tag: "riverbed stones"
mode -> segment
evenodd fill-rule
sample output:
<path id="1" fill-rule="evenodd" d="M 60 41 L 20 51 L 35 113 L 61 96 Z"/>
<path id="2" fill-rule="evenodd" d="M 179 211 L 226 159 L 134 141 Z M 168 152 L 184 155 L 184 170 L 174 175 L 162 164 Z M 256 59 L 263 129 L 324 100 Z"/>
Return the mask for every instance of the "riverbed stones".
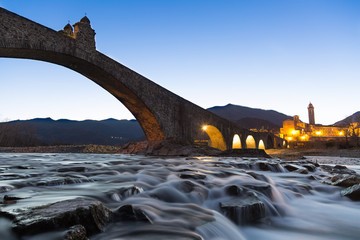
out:
<path id="1" fill-rule="evenodd" d="M 98 201 L 80 198 L 57 202 L 47 205 L 31 208 L 24 210 L 17 210 L 14 215 L 14 225 L 13 230 L 21 235 L 26 234 L 33 234 L 43 232 L 46 228 L 46 231 L 57 230 L 63 228 L 67 228 L 79 224 L 85 227 L 86 231 L 90 235 L 101 232 L 104 226 L 109 220 L 111 212 L 107 207 L 104 207 L 102 203 Z"/>
<path id="2" fill-rule="evenodd" d="M 348 197 L 353 200 L 356 201 L 360 201 L 360 184 L 356 184 L 341 191 L 341 195 L 344 196 Z"/>

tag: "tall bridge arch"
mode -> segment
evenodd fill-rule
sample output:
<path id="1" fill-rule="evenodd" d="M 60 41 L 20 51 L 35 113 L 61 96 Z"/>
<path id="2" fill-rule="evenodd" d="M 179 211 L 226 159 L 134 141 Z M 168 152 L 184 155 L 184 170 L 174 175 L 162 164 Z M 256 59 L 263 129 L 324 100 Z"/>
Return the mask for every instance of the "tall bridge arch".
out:
<path id="1" fill-rule="evenodd" d="M 124 104 L 139 122 L 148 140 L 152 141 L 170 139 L 182 143 L 193 143 L 202 132 L 204 125 L 214 126 L 223 138 L 215 147 L 224 150 L 232 148 L 234 134 L 236 133 L 242 136 L 241 143 L 245 147 L 247 142 L 243 139 L 250 134 L 254 136 L 257 146 L 260 138 L 257 133 L 252 133 L 248 130 L 240 128 L 235 124 L 212 113 L 178 96 L 96 50 L 95 43 L 95 33 L 86 16 L 73 26 L 67 24 L 63 30 L 56 31 L 1 8 L 0 9 L 0 57 L 30 59 L 43 61 L 60 65 L 78 72 L 101 86 Z"/>

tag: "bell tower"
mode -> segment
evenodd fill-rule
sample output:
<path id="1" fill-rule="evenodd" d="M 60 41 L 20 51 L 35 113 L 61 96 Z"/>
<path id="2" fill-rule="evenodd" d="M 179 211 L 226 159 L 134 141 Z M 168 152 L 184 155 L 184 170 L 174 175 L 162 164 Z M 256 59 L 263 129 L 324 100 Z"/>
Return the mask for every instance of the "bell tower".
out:
<path id="1" fill-rule="evenodd" d="M 315 125 L 314 109 L 314 107 L 311 103 L 311 101 L 308 107 L 309 123 L 311 125 Z"/>

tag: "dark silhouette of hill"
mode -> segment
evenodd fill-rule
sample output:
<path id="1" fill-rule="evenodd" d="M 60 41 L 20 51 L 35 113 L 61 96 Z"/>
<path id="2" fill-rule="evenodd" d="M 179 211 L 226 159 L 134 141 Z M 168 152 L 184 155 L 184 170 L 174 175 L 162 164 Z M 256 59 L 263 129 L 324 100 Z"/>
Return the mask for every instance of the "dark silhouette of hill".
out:
<path id="1" fill-rule="evenodd" d="M 55 145 L 56 144 L 97 144 L 116 145 L 123 144 L 130 141 L 140 141 L 145 139 L 145 136 L 140 126 L 136 120 L 124 120 L 108 119 L 100 121 L 90 120 L 78 121 L 68 120 L 66 119 L 54 120 L 50 118 L 35 118 L 37 119 L 25 120 L 21 120 L 4 123 L 0 123 L 3 125 L 6 124 L 8 129 L 16 129 L 20 134 L 24 134 L 26 132 L 30 132 L 26 129 L 31 129 L 31 135 L 35 135 L 35 139 L 37 140 L 37 144 Z"/>
<path id="2" fill-rule="evenodd" d="M 360 111 L 358 111 L 342 120 L 339 121 L 334 124 L 335 125 L 348 125 L 350 123 L 356 122 L 360 122 Z"/>
<path id="3" fill-rule="evenodd" d="M 207 109 L 210 111 L 222 117 L 230 120 L 236 123 L 240 126 L 246 128 L 254 128 L 261 129 L 263 125 L 266 130 L 265 126 L 269 126 L 269 129 L 278 129 L 282 126 L 282 122 L 287 119 L 292 119 L 293 117 L 278 112 L 273 110 L 267 110 L 252 108 L 230 104 L 224 106 L 217 106 Z"/>
<path id="4" fill-rule="evenodd" d="M 112 118 L 100 121 L 90 120 L 76 121 L 65 119 L 54 120 L 50 118 L 37 118 L 29 120 L 21 120 L 3 123 L 0 123 L 0 146 L 24 146 L 47 145 L 74 144 L 94 144 L 121 145 L 127 142 L 140 141 L 145 140 L 145 136 L 139 124 L 136 120 L 117 120 Z M 286 119 L 292 119 L 292 117 L 272 110 L 257 109 L 229 104 L 225 106 L 218 106 L 210 108 L 208 110 L 222 117 L 230 120 L 236 123 L 241 127 L 249 129 L 259 129 L 278 130 L 282 126 L 282 122 Z"/>

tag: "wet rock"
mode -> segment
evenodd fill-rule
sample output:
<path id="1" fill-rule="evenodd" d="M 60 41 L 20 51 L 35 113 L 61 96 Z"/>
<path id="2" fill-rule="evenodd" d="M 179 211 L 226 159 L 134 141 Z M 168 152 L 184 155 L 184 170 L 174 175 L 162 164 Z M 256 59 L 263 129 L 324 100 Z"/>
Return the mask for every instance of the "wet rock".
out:
<path id="1" fill-rule="evenodd" d="M 356 184 L 360 184 L 360 177 L 356 175 L 351 175 L 345 174 L 343 175 L 338 175 L 334 176 L 331 180 L 333 181 L 332 185 L 344 187 L 350 187 Z"/>
<path id="2" fill-rule="evenodd" d="M 308 170 L 304 167 L 298 165 L 292 164 L 286 164 L 285 163 L 284 168 L 291 172 L 295 172 L 303 174 L 307 174 L 308 172 Z"/>
<path id="3" fill-rule="evenodd" d="M 269 198 L 271 199 L 272 197 L 272 189 L 270 184 L 265 183 L 261 182 L 256 182 L 258 183 L 244 184 L 243 186 L 249 189 L 251 189 L 250 191 L 254 190 L 263 194 Z"/>
<path id="4" fill-rule="evenodd" d="M 235 185 L 229 185 L 231 186 L 227 186 L 225 189 L 225 191 L 228 195 L 233 196 L 239 196 L 245 191 L 242 188 Z"/>
<path id="5" fill-rule="evenodd" d="M 341 195 L 344 196 L 348 197 L 353 200 L 356 201 L 360 201 L 360 184 L 356 184 L 341 191 Z"/>
<path id="6" fill-rule="evenodd" d="M 68 168 L 61 168 L 56 171 L 60 172 L 85 172 L 86 168 L 84 167 L 70 167 Z"/>
<path id="7" fill-rule="evenodd" d="M 271 168 L 269 167 L 269 163 L 263 161 L 259 161 L 255 163 L 255 164 L 259 170 L 266 171 L 271 171 Z"/>
<path id="8" fill-rule="evenodd" d="M 67 231 L 65 235 L 64 240 L 88 240 L 86 233 L 86 230 L 84 226 L 80 225 L 77 225 L 73 226 Z"/>
<path id="9" fill-rule="evenodd" d="M 197 180 L 200 179 L 205 179 L 206 177 L 206 175 L 202 173 L 193 171 L 189 172 L 184 172 L 180 174 L 179 175 L 180 178 L 185 179 L 193 179 Z"/>
<path id="10" fill-rule="evenodd" d="M 308 171 L 313 172 L 316 170 L 316 166 L 315 165 L 310 163 L 305 163 L 307 164 L 301 164 L 301 166 L 306 168 Z"/>
<path id="11" fill-rule="evenodd" d="M 253 177 L 254 179 L 259 180 L 265 182 L 269 182 L 269 178 L 266 176 L 262 174 L 256 173 L 257 172 L 246 171 L 246 175 L 247 174 Z"/>
<path id="12" fill-rule="evenodd" d="M 135 208 L 131 205 L 123 205 L 113 212 L 113 213 L 112 217 L 113 221 L 138 221 L 151 223 L 151 221 L 150 219 L 145 212 L 140 209 Z"/>
<path id="13" fill-rule="evenodd" d="M 357 173 L 353 170 L 349 169 L 345 166 L 339 165 L 337 165 L 333 167 L 328 165 L 321 165 L 321 169 L 326 172 L 328 172 L 332 174 L 355 174 Z"/>
<path id="14" fill-rule="evenodd" d="M 91 182 L 93 181 L 86 178 L 73 178 L 67 177 L 65 178 L 59 178 L 55 179 L 43 180 L 39 182 L 36 183 L 36 186 L 54 186 L 72 184 L 77 184 L 85 182 Z"/>
<path id="15" fill-rule="evenodd" d="M 14 189 L 14 187 L 12 186 L 0 186 L 0 193 L 8 192 Z"/>
<path id="16" fill-rule="evenodd" d="M 5 200 L 3 201 L 15 201 L 20 200 L 25 198 L 16 197 L 14 196 L 4 195 L 3 199 Z"/>
<path id="17" fill-rule="evenodd" d="M 14 214 L 14 225 L 13 230 L 20 234 L 33 234 L 56 229 L 67 228 L 78 224 L 82 225 L 87 229 L 87 233 L 91 235 L 102 231 L 104 225 L 109 220 L 111 211 L 98 201 L 78 198 L 76 199 L 62 201 L 51 204 L 24 210 L 17 210 Z"/>
<path id="18" fill-rule="evenodd" d="M 219 203 L 221 209 L 224 213 L 224 215 L 237 224 L 245 224 L 250 223 L 265 217 L 265 206 L 263 202 L 254 195 L 249 195 L 247 196 L 237 197 Z"/>
<path id="19" fill-rule="evenodd" d="M 133 187 L 122 188 L 119 190 L 119 194 L 122 201 L 123 200 L 127 198 L 138 194 L 144 191 L 141 187 L 135 186 L 131 186 Z"/>

